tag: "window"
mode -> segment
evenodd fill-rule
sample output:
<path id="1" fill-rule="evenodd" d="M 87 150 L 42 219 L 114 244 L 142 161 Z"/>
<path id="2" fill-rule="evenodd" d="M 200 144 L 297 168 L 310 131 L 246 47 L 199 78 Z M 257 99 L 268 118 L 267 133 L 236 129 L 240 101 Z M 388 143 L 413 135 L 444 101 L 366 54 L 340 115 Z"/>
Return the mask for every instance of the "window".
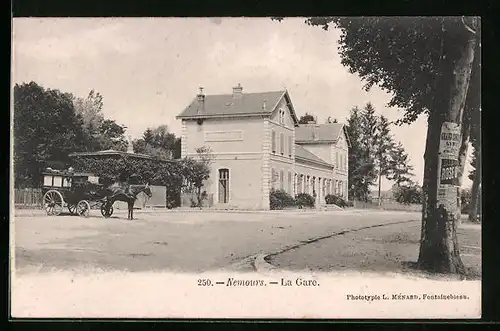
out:
<path id="1" fill-rule="evenodd" d="M 57 187 L 61 187 L 62 185 L 62 177 L 58 176 L 54 176 L 53 179 L 53 186 Z"/>
<path id="2" fill-rule="evenodd" d="M 339 154 L 340 153 L 336 152 L 335 163 L 336 161 L 335 166 L 335 168 L 338 169 L 339 165 Z"/>
<path id="3" fill-rule="evenodd" d="M 284 133 L 280 133 L 280 151 L 281 155 L 284 155 L 284 145 L 285 141 L 284 137 Z"/>
<path id="4" fill-rule="evenodd" d="M 285 111 L 282 109 L 280 109 L 279 112 L 279 123 L 283 125 L 285 124 Z"/>
<path id="5" fill-rule="evenodd" d="M 282 170 L 280 170 L 279 178 L 280 184 L 280 190 L 284 190 L 284 171 Z"/>
<path id="6" fill-rule="evenodd" d="M 46 176 L 48 175 L 44 176 L 44 186 L 53 186 L 53 176 Z"/>
<path id="7" fill-rule="evenodd" d="M 272 138 L 271 136 L 272 142 L 272 153 L 275 153 L 276 151 L 276 133 L 273 129 L 272 132 Z"/>
<path id="8" fill-rule="evenodd" d="M 293 138 L 294 137 L 290 136 L 288 138 L 288 154 L 291 159 L 292 156 L 292 150 Z"/>
<path id="9" fill-rule="evenodd" d="M 302 193 L 303 181 L 303 175 L 297 175 L 297 181 L 296 194 L 298 194 Z"/>
<path id="10" fill-rule="evenodd" d="M 219 169 L 219 203 L 228 203 L 229 201 L 229 170 L 227 169 Z"/>
<path id="11" fill-rule="evenodd" d="M 347 157 L 344 157 L 344 170 L 347 170 Z"/>
<path id="12" fill-rule="evenodd" d="M 271 171 L 271 189 L 275 189 L 275 182 L 276 176 L 276 172 L 274 168 L 272 168 Z"/>

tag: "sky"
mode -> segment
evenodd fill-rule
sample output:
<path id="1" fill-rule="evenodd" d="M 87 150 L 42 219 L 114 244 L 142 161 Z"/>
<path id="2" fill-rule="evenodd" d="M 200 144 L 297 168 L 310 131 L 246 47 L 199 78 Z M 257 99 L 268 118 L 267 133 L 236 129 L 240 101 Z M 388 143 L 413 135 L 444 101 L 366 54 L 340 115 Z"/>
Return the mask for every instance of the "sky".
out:
<path id="1" fill-rule="evenodd" d="M 402 110 L 387 107 L 391 95 L 376 87 L 367 92 L 362 89 L 364 84 L 356 74 L 351 74 L 341 63 L 337 48 L 340 34 L 335 28 L 325 32 L 322 28 L 305 25 L 304 18 L 288 18 L 281 22 L 273 21 L 269 18 L 15 18 L 13 25 L 13 83 L 35 82 L 44 87 L 72 93 L 83 98 L 93 89 L 103 95 L 105 117 L 127 127 L 127 134 L 136 139 L 148 128 L 166 124 L 179 137 L 181 124 L 175 117 L 192 101 L 201 85 L 206 94 L 232 93 L 232 87 L 240 83 L 244 92 L 260 92 L 287 89 L 299 117 L 307 112 L 318 116 L 318 122 L 323 123 L 329 116 L 345 123 L 350 109 L 355 106 L 362 107 L 369 101 L 373 104 L 378 114 L 383 114 L 392 122 L 402 117 Z M 414 167 L 415 179 L 420 185 L 423 177 L 424 155 L 427 122 L 424 115 L 410 126 L 393 126 L 392 130 L 395 140 L 401 142 L 410 156 L 410 162 Z M 390 189 L 392 183 L 384 179 L 382 190 Z M 469 187 L 472 183 L 464 176 L 463 186 Z M 467 161 L 466 174 L 471 169 Z"/>

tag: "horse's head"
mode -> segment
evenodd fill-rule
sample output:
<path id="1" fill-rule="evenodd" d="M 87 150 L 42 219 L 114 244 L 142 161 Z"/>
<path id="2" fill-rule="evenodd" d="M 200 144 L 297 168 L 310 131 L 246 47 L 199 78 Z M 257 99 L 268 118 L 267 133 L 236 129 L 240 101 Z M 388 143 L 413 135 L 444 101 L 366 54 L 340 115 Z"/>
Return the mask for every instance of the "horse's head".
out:
<path id="1" fill-rule="evenodd" d="M 143 190 L 143 191 L 148 197 L 149 198 L 153 197 L 152 196 L 152 191 L 151 191 L 149 183 L 147 184 L 146 184 Z"/>

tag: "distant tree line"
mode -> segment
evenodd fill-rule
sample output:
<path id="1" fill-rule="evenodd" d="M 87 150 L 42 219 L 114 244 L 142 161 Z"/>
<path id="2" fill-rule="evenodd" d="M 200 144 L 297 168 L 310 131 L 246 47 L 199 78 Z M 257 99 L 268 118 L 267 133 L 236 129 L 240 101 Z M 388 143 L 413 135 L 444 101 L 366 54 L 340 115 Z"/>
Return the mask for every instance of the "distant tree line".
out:
<path id="1" fill-rule="evenodd" d="M 396 142 L 391 132 L 390 123 L 387 118 L 382 115 L 377 115 L 372 103 L 368 103 L 361 109 L 356 106 L 351 109 L 346 124 L 347 130 L 351 144 L 348 157 L 349 161 L 348 175 L 349 185 L 349 196 L 360 201 L 368 201 L 370 194 L 370 188 L 378 183 L 380 198 L 380 184 L 383 177 L 394 182 L 400 191 L 407 187 L 418 192 L 418 185 L 412 181 L 413 167 L 410 163 L 410 159 L 401 142 Z M 299 124 L 316 123 L 317 119 L 314 115 L 307 113 L 299 118 Z M 337 119 L 328 118 L 325 123 L 338 123 Z M 404 198 L 399 197 L 402 203 Z"/>

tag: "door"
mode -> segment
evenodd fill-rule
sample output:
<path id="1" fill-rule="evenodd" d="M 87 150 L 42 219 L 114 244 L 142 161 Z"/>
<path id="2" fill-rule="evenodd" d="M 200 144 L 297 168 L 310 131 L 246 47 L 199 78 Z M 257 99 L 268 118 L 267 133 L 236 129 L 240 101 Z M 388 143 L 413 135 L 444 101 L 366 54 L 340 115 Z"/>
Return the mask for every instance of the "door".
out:
<path id="1" fill-rule="evenodd" d="M 227 169 L 219 169 L 219 186 L 218 190 L 219 194 L 219 203 L 228 203 L 229 199 L 229 170 Z"/>

